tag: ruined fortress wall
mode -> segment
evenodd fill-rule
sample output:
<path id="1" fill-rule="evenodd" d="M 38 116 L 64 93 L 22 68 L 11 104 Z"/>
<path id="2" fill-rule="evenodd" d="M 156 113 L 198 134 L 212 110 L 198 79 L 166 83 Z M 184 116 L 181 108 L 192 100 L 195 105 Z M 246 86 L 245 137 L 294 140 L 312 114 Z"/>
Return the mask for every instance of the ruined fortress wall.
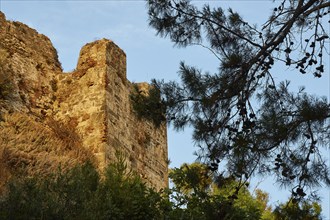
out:
<path id="1" fill-rule="evenodd" d="M 0 24 L 7 29 L 13 28 L 1 33 L 3 40 L 10 43 L 4 43 L 0 46 L 11 53 L 12 67 L 16 86 L 21 81 L 25 82 L 22 88 L 16 87 L 21 98 L 26 100 L 18 101 L 26 112 L 32 112 L 41 117 L 51 117 L 75 129 L 81 139 L 84 148 L 90 150 L 95 157 L 101 171 L 110 161 L 115 161 L 115 152 L 119 151 L 125 154 L 128 166 L 134 170 L 150 185 L 159 189 L 167 186 L 167 175 L 168 171 L 166 125 L 157 128 L 150 122 L 138 120 L 132 110 L 130 102 L 130 91 L 133 86 L 126 78 L 126 54 L 110 40 L 104 39 L 87 44 L 82 48 L 76 69 L 71 73 L 63 73 L 57 59 L 57 55 L 48 38 L 39 34 L 25 25 L 17 22 L 9 22 L 5 20 L 4 15 L 0 13 Z M 17 49 L 9 44 L 18 44 Z M 40 41 L 44 45 L 40 48 Z M 15 69 L 22 69 L 25 71 L 19 71 Z M 146 87 L 143 83 L 139 86 Z"/>
<path id="2" fill-rule="evenodd" d="M 62 69 L 57 54 L 56 49 L 53 47 L 49 38 L 39 33 L 35 30 L 20 22 L 13 22 L 7 21 L 3 13 L 0 12 L 0 54 L 7 59 L 1 65 L 1 67 L 6 69 L 7 76 L 11 79 L 14 88 L 12 92 L 13 100 L 11 101 L 13 109 L 18 109 L 21 111 L 31 111 L 37 114 L 42 110 L 47 112 L 51 107 L 53 100 L 52 94 L 53 94 L 52 84 L 55 74 L 62 72 Z M 0 108 L 5 106 L 0 106 Z"/>
<path id="3" fill-rule="evenodd" d="M 166 126 L 164 125 L 160 128 L 156 128 L 151 122 L 141 121 L 137 119 L 130 104 L 130 91 L 133 87 L 131 83 L 126 79 L 126 63 L 125 54 L 116 45 L 104 39 L 101 43 L 106 45 L 106 62 L 108 67 L 106 74 L 106 127 L 106 135 L 107 140 L 106 151 L 106 160 L 111 160 L 114 156 L 115 149 L 123 150 L 128 155 L 128 164 L 142 176 L 147 181 L 156 183 L 157 189 L 161 186 L 167 185 L 167 147 Z"/>
<path id="4" fill-rule="evenodd" d="M 116 151 L 120 151 L 126 155 L 129 167 L 136 171 L 148 182 L 157 188 L 167 187 L 167 150 L 166 127 L 156 128 L 152 123 L 138 120 L 132 110 L 130 103 L 130 91 L 133 86 L 126 78 L 126 55 L 120 48 L 111 41 L 103 39 L 86 45 L 82 48 L 76 70 L 71 74 L 62 74 L 58 75 L 57 109 L 56 114 L 57 118 L 68 122 L 76 126 L 78 132 L 81 136 L 85 147 L 91 149 L 95 155 L 99 163 L 101 168 L 114 159 Z"/>
<path id="5" fill-rule="evenodd" d="M 72 123 L 76 126 L 78 132 L 82 137 L 84 146 L 92 150 L 96 157 L 99 163 L 101 168 L 114 159 L 116 151 L 124 153 L 127 158 L 127 163 L 132 169 L 136 171 L 148 182 L 157 188 L 159 188 L 167 186 L 167 153 L 166 130 L 165 125 L 160 128 L 156 128 L 152 123 L 138 120 L 132 110 L 130 102 L 130 91 L 133 86 L 126 78 L 126 55 L 120 48 L 111 41 L 104 39 L 83 46 L 81 51 L 77 67 L 73 73 L 68 75 L 62 74 L 58 76 L 59 88 L 57 94 L 58 97 L 56 118 Z"/>

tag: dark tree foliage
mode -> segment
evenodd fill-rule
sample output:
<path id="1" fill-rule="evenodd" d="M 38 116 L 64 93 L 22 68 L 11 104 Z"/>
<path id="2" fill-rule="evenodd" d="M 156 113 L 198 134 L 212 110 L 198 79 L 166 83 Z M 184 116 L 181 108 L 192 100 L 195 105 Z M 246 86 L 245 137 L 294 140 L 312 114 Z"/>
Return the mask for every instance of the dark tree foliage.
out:
<path id="1" fill-rule="evenodd" d="M 200 220 L 225 219 L 253 220 L 260 219 L 266 220 L 283 219 L 309 219 L 313 220 L 320 219 L 321 208 L 317 201 L 310 202 L 306 201 L 300 206 L 290 201 L 285 204 L 280 204 L 273 212 L 268 205 L 268 194 L 258 189 L 255 197 L 245 186 L 240 190 L 236 200 L 232 199 L 232 192 L 236 182 L 235 178 L 225 178 L 215 183 L 212 175 L 206 165 L 199 164 L 183 165 L 170 171 L 170 178 L 175 185 L 170 189 L 165 189 L 158 192 L 144 184 L 137 174 L 128 170 L 123 157 L 119 161 L 109 165 L 101 176 L 92 164 L 88 162 L 65 171 L 60 169 L 51 175 L 42 177 L 13 177 L 7 184 L 6 193 L 0 195 L 0 219 L 77 219 L 81 220 L 100 219 L 123 220 L 152 219 L 187 220 L 196 219 Z"/>
<path id="2" fill-rule="evenodd" d="M 160 205 L 163 199 L 161 194 L 146 186 L 138 176 L 128 171 L 123 159 L 108 166 L 102 178 L 91 163 L 87 163 L 81 166 L 78 166 L 66 172 L 59 172 L 43 178 L 39 177 L 23 177 L 12 179 L 9 184 L 7 194 L 0 196 L 0 219 L 54 219 L 58 220 L 63 219 L 105 219 L 123 220 L 130 219 L 162 219 Z"/>
<path id="3" fill-rule="evenodd" d="M 148 91 L 147 89 L 148 94 L 147 95 L 145 91 L 143 91 L 136 85 L 137 84 L 133 85 L 130 97 L 133 109 L 139 119 L 145 119 L 153 122 L 153 124 L 157 127 L 159 127 L 166 118 L 165 117 L 165 109 L 164 105 L 162 105 L 160 98 L 160 92 L 157 88 L 153 87 L 150 87 Z"/>
<path id="4" fill-rule="evenodd" d="M 282 204 L 276 208 L 273 212 L 274 218 L 274 220 L 317 220 L 322 219 L 321 214 L 321 208 L 320 204 L 315 201 L 304 201 L 300 204 L 294 203 L 290 201 L 285 204 Z"/>
<path id="5" fill-rule="evenodd" d="M 179 48 L 197 44 L 210 49 L 219 60 L 219 72 L 212 74 L 203 72 L 197 68 L 181 63 L 179 72 L 182 82 L 153 81 L 154 87 L 159 89 L 163 104 L 166 108 L 167 121 L 177 129 L 182 129 L 189 125 L 194 128 L 193 139 L 200 150 L 197 152 L 201 159 L 205 159 L 212 170 L 217 171 L 220 163 L 226 163 L 226 171 L 236 176 L 244 183 L 254 174 L 275 175 L 278 182 L 291 187 L 293 196 L 297 199 L 304 197 L 306 189 L 323 183 L 330 184 L 329 169 L 322 154 L 322 149 L 329 146 L 330 140 L 330 107 L 326 98 L 308 95 L 303 89 L 294 94 L 288 90 L 288 82 L 275 82 L 272 71 L 275 64 L 281 63 L 299 74 L 313 74 L 317 79 L 326 73 L 324 62 L 329 56 L 329 33 L 325 26 L 329 19 L 330 2 L 325 0 L 290 0 L 274 1 L 275 7 L 268 20 L 259 28 L 245 21 L 238 13 L 231 9 L 226 11 L 220 7 L 214 9 L 205 4 L 201 9 L 188 0 L 147 0 L 150 26 L 156 29 L 158 35 L 170 38 Z M 254 103 L 258 98 L 260 105 Z"/>

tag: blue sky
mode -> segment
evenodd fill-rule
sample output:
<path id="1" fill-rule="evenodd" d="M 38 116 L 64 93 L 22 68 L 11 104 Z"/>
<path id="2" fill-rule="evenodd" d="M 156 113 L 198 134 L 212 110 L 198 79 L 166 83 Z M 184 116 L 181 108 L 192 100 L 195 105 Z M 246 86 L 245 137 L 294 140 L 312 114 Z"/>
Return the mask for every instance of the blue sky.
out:
<path id="1" fill-rule="evenodd" d="M 148 27 L 147 12 L 144 1 L 135 0 L 127 1 L 114 0 L 92 1 L 30 1 L 0 0 L 0 10 L 5 13 L 7 19 L 21 21 L 50 38 L 58 52 L 60 61 L 65 71 L 72 71 L 76 65 L 80 49 L 85 44 L 103 38 L 111 39 L 124 50 L 127 56 L 127 78 L 133 82 L 149 82 L 152 78 L 170 80 L 177 80 L 177 73 L 180 61 L 184 61 L 188 64 L 198 67 L 206 71 L 216 72 L 218 63 L 216 58 L 207 50 L 197 46 L 183 49 L 175 48 L 169 40 L 155 36 L 156 31 Z M 271 0 L 245 1 L 231 1 L 195 1 L 195 3 L 201 5 L 208 2 L 215 6 L 220 5 L 225 8 L 231 7 L 241 13 L 247 21 L 261 25 L 260 21 L 265 21 L 275 5 Z M 195 160 L 195 156 L 193 156 L 194 148 L 190 138 L 189 130 L 179 133 L 174 132 L 169 128 L 168 133 L 169 157 L 172 162 L 170 167 L 179 166 L 184 162 L 191 162 Z M 288 79 L 292 80 L 292 89 L 296 90 L 300 86 L 305 85 L 308 92 L 329 97 L 329 74 L 317 80 L 311 76 L 304 76 L 279 68 L 275 77 L 279 80 Z M 270 193 L 272 202 L 283 201 L 287 199 L 288 193 L 284 190 L 280 190 L 274 186 L 271 178 L 260 183 L 260 187 Z M 324 200 L 322 204 L 323 214 L 326 219 L 330 219 L 329 203 L 330 189 L 323 188 L 321 193 Z"/>

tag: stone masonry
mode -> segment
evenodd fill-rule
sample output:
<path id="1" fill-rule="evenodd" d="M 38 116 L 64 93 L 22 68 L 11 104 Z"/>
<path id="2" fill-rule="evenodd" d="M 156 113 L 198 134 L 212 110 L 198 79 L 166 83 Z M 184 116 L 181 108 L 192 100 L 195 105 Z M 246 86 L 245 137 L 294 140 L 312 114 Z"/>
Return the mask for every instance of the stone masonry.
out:
<path id="1" fill-rule="evenodd" d="M 102 168 L 115 157 L 115 152 L 119 150 L 127 156 L 129 166 L 135 170 L 145 179 L 157 188 L 167 186 L 167 154 L 166 127 L 156 128 L 152 123 L 138 120 L 131 108 L 129 95 L 133 85 L 126 78 L 126 55 L 121 49 L 110 40 L 103 39 L 86 45 L 81 50 L 77 68 L 72 74 L 62 74 L 58 75 L 58 84 L 57 99 L 54 104 L 57 119 L 70 123 L 74 123 L 78 132 L 83 138 L 83 144 L 93 152 Z M 142 88 L 144 84 L 140 84 Z"/>
<path id="2" fill-rule="evenodd" d="M 81 50 L 76 69 L 70 73 L 63 73 L 57 58 L 56 51 L 48 38 L 25 25 L 18 22 L 6 21 L 4 16 L 0 11 L 0 30 L 1 50 L 7 53 L 11 64 L 12 78 L 17 89 L 15 111 L 30 112 L 41 117 L 51 117 L 55 120 L 73 127 L 81 139 L 84 148 L 90 150 L 95 157 L 98 166 L 101 171 L 107 164 L 115 159 L 115 154 L 118 150 L 126 156 L 128 167 L 135 171 L 150 185 L 158 189 L 167 187 L 168 183 L 167 144 L 166 125 L 157 128 L 150 122 L 138 120 L 132 110 L 130 99 L 130 92 L 134 86 L 126 79 L 126 55 L 116 44 L 109 40 L 105 39 L 86 44 Z M 146 87 L 146 83 L 138 84 L 142 89 Z M 5 109 L 0 104 L 0 109 Z"/>

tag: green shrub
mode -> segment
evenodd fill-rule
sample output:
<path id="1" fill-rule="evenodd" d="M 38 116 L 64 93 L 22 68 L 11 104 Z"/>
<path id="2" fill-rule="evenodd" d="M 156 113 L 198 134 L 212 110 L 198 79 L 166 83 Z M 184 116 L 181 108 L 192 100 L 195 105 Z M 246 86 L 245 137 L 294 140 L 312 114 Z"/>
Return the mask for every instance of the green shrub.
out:
<path id="1" fill-rule="evenodd" d="M 118 157 L 118 162 L 109 165 L 101 177 L 92 164 L 88 162 L 65 172 L 61 170 L 45 178 L 30 178 L 12 179 L 8 186 L 8 192 L 0 198 L 0 219 L 60 219 L 93 219 L 104 220 L 108 219 L 115 220 L 150 220 L 154 219 L 183 220 L 197 219 L 201 220 L 224 219 L 241 219 L 250 220 L 261 219 L 265 220 L 284 219 L 308 219 L 315 220 L 320 219 L 321 209 L 319 203 L 305 203 L 301 205 L 289 203 L 280 205 L 273 213 L 268 204 L 268 194 L 260 191 L 254 196 L 245 188 L 241 189 L 234 200 L 229 198 L 238 182 L 230 178 L 223 182 L 222 186 L 214 185 L 204 174 L 205 166 L 196 164 L 190 165 L 185 164 L 181 167 L 171 171 L 171 177 L 175 186 L 171 189 L 167 189 L 161 192 L 157 192 L 151 188 L 147 187 L 135 173 L 128 170 L 122 157 Z M 209 183 L 211 187 L 204 187 Z"/>
<path id="2" fill-rule="evenodd" d="M 160 195 L 150 188 L 147 187 L 135 174 L 126 171 L 126 166 L 123 161 L 109 165 L 105 173 L 103 180 L 90 162 L 76 167 L 64 173 L 60 171 L 52 175 L 42 179 L 37 177 L 18 179 L 13 179 L 8 186 L 8 193 L 0 198 L 0 219 L 119 219 L 159 219 L 160 215 L 160 211 L 157 207 L 162 199 Z"/>
<path id="3" fill-rule="evenodd" d="M 157 88 L 153 86 L 149 86 L 149 87 L 145 89 L 146 91 L 141 90 L 138 85 L 135 84 L 131 93 L 130 97 L 133 109 L 135 113 L 139 119 L 144 119 L 148 121 L 150 121 L 157 127 L 159 127 L 162 123 L 166 121 L 165 113 L 166 109 L 165 105 L 162 102 L 160 96 L 160 92 Z"/>

